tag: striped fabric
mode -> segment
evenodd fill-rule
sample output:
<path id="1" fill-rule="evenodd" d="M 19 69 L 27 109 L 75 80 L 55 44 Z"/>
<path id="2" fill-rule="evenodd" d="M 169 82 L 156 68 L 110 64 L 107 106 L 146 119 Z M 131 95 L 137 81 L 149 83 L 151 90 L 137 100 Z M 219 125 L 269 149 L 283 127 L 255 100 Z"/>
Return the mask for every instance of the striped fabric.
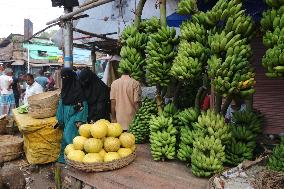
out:
<path id="1" fill-rule="evenodd" d="M 16 106 L 15 103 L 15 99 L 13 94 L 9 94 L 11 95 L 0 95 L 0 116 L 5 114 L 11 116 L 12 116 L 12 108 L 13 110 Z"/>

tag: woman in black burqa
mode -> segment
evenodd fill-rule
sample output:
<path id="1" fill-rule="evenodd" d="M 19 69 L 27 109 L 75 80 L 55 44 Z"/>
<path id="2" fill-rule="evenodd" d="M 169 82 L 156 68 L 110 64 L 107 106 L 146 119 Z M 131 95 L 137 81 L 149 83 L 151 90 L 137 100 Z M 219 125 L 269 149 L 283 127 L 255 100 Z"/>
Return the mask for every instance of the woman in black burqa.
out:
<path id="1" fill-rule="evenodd" d="M 76 73 L 70 68 L 63 68 L 61 71 L 62 84 L 61 95 L 58 106 L 56 115 L 60 128 L 63 129 L 63 136 L 61 144 L 61 150 L 60 155 L 58 160 L 61 164 L 65 162 L 64 157 L 64 150 L 67 145 L 72 143 L 74 138 L 79 135 L 78 130 L 80 125 L 87 122 L 88 112 L 88 105 L 84 95 L 80 84 L 78 81 Z"/>
<path id="2" fill-rule="evenodd" d="M 94 73 L 89 69 L 83 69 L 80 73 L 79 78 L 82 88 L 88 104 L 88 122 L 95 122 L 100 119 L 103 119 L 110 120 L 110 93 L 109 89 L 105 83 Z"/>

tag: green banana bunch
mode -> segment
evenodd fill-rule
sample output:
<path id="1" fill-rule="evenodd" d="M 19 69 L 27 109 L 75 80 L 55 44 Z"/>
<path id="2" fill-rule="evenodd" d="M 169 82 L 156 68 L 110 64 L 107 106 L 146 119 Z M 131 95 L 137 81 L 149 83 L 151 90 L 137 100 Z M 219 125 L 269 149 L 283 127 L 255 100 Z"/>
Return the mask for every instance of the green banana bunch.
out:
<path id="1" fill-rule="evenodd" d="M 191 127 L 192 122 L 198 121 L 197 120 L 197 119 L 199 115 L 199 111 L 196 109 L 192 108 L 188 108 L 178 113 L 178 118 L 183 126 Z"/>
<path id="2" fill-rule="evenodd" d="M 142 79 L 144 75 L 145 57 L 144 52 L 147 42 L 147 35 L 143 33 L 140 33 L 137 28 L 133 25 L 129 26 L 127 26 L 122 33 L 121 38 L 121 42 L 123 46 L 120 53 L 121 57 L 121 61 L 119 65 L 118 72 L 121 74 L 128 72 L 130 73 L 131 77 L 138 81 Z"/>
<path id="3" fill-rule="evenodd" d="M 270 31 L 266 32 L 264 36 L 263 37 L 263 42 L 266 47 L 270 48 L 277 45 L 284 44 L 284 28 L 280 29 L 279 27 L 275 27 L 277 28 L 272 32 Z"/>
<path id="4" fill-rule="evenodd" d="M 245 44 L 245 45 L 236 46 L 234 47 L 230 47 L 227 49 L 226 56 L 227 57 L 235 55 L 239 57 L 242 57 L 248 59 L 251 57 L 252 57 L 252 49 L 250 45 L 249 44 Z"/>
<path id="5" fill-rule="evenodd" d="M 181 15 L 188 15 L 194 13 L 198 11 L 197 4 L 197 0 L 180 0 L 178 4 L 178 6 L 177 13 Z"/>
<path id="6" fill-rule="evenodd" d="M 271 7 L 279 8 L 280 6 L 284 5 L 284 0 L 265 0 L 266 4 Z"/>
<path id="7" fill-rule="evenodd" d="M 233 119 L 232 117 L 233 125 L 238 126 L 244 125 L 252 132 L 256 134 L 260 134 L 262 130 L 262 126 L 264 119 L 263 115 L 262 115 L 259 113 L 257 113 L 249 111 L 237 111 L 233 113 Z"/>
<path id="8" fill-rule="evenodd" d="M 206 30 L 203 25 L 200 24 L 196 22 L 197 23 L 194 23 L 190 21 L 186 21 L 184 22 L 183 22 L 180 28 L 181 38 L 182 39 L 186 40 L 190 42 L 193 41 L 197 41 L 201 43 L 205 42 L 206 38 Z"/>
<path id="9" fill-rule="evenodd" d="M 149 139 L 150 131 L 149 127 L 149 123 L 153 115 L 157 115 L 157 109 L 155 101 L 146 97 L 146 98 L 143 99 L 142 104 L 135 116 L 132 122 L 129 126 L 129 132 L 133 134 L 134 134 L 136 143 L 139 144 L 144 143 Z"/>
<path id="10" fill-rule="evenodd" d="M 276 146 L 273 150 L 272 154 L 269 159 L 268 162 L 268 167 L 273 170 L 277 171 L 281 171 L 284 172 L 284 144 L 280 144 Z"/>
<path id="11" fill-rule="evenodd" d="M 176 154 L 176 137 L 177 131 L 172 122 L 172 118 L 167 118 L 162 115 L 161 115 L 157 117 L 153 116 L 150 122 L 150 147 L 152 156 L 155 161 L 163 160 L 168 159 L 174 159 Z"/>
<path id="12" fill-rule="evenodd" d="M 222 144 L 220 139 L 215 139 L 212 135 L 211 137 L 207 136 L 205 137 L 200 137 L 196 139 L 193 143 L 193 149 L 192 153 L 191 158 L 192 173 L 197 176 L 202 177 L 208 177 L 223 170 L 223 163 L 225 160 L 225 154 L 224 152 L 225 148 Z"/>
<path id="13" fill-rule="evenodd" d="M 159 28 L 160 29 L 161 28 L 160 21 L 157 17 L 151 17 L 151 19 L 145 20 L 142 21 L 139 26 L 139 31 L 142 33 L 148 34 L 149 36 L 149 34 L 157 32 Z"/>
<path id="14" fill-rule="evenodd" d="M 231 48 L 230 53 L 232 56 L 227 51 L 228 55 L 224 61 L 216 56 L 212 56 L 208 61 L 208 74 L 213 80 L 212 82 L 216 90 L 220 94 L 237 94 L 241 93 L 241 95 L 248 95 L 248 93 L 253 93 L 255 92 L 253 88 L 255 74 L 248 61 L 246 57 L 251 53 L 250 49 L 247 49 L 245 45 L 241 46 L 244 48 L 238 55 L 234 55 L 234 50 L 238 52 L 237 48 Z"/>
<path id="15" fill-rule="evenodd" d="M 193 137 L 193 133 L 190 127 L 186 126 L 182 126 L 180 132 L 180 141 L 178 150 L 177 155 L 178 159 L 182 160 L 180 161 L 185 161 L 189 162 L 191 157 L 193 145 L 194 138 Z"/>
<path id="16" fill-rule="evenodd" d="M 268 10 L 263 12 L 262 15 L 261 21 L 260 22 L 262 31 L 266 32 L 267 31 L 273 31 L 274 29 L 275 28 L 280 26 L 278 25 L 281 25 L 282 27 L 279 28 L 282 28 L 283 26 L 284 17 L 283 19 L 284 10 L 284 6 L 282 6 L 278 9 L 272 8 L 273 9 L 268 9 Z"/>
<path id="17" fill-rule="evenodd" d="M 136 35 L 138 32 L 137 28 L 133 25 L 132 25 L 125 27 L 125 28 L 122 33 L 120 37 L 121 41 L 122 44 L 125 45 L 127 39 L 132 37 L 136 36 Z"/>
<path id="18" fill-rule="evenodd" d="M 268 72 L 266 74 L 267 77 L 279 77 L 283 76 L 284 70 L 284 45 L 277 45 L 267 50 L 266 53 L 262 59 L 262 66 L 266 68 Z"/>
<path id="19" fill-rule="evenodd" d="M 212 27 L 213 26 L 217 25 L 218 22 L 226 19 L 231 16 L 240 14 L 240 12 L 244 12 L 242 10 L 242 2 L 239 0 L 232 0 L 228 2 L 229 1 L 223 0 L 219 0 L 211 10 L 207 11 L 204 17 L 206 24 Z M 203 19 L 203 18 L 201 19 L 202 21 Z"/>
<path id="20" fill-rule="evenodd" d="M 118 72 L 122 74 L 125 72 L 127 72 L 131 73 L 131 77 L 135 79 L 136 80 L 140 80 L 144 73 L 143 70 L 144 64 L 145 66 L 145 61 L 141 53 L 137 51 L 137 49 L 136 48 L 132 48 L 128 46 L 123 46 L 121 49 L 120 56 L 121 54 L 121 60 L 119 65 Z"/>
<path id="21" fill-rule="evenodd" d="M 225 162 L 231 165 L 235 165 L 235 166 L 241 163 L 245 160 L 251 160 L 253 157 L 253 150 L 255 149 L 245 143 L 234 140 L 232 140 L 232 142 L 226 146 L 226 151 L 225 149 L 226 156 L 226 158 Z"/>
<path id="22" fill-rule="evenodd" d="M 226 162 L 229 164 L 233 165 L 237 165 L 243 161 L 246 160 L 251 160 L 253 156 L 253 152 L 256 146 L 256 139 L 257 135 L 261 133 L 261 127 L 263 120 L 263 118 L 261 114 L 253 112 L 247 111 L 238 111 L 233 113 L 233 122 L 231 126 L 230 125 L 232 135 L 231 142 L 227 144 L 226 149 Z"/>
<path id="23" fill-rule="evenodd" d="M 247 38 L 251 38 L 254 28 L 254 23 L 252 17 L 250 16 L 245 15 L 243 11 L 240 12 L 240 14 L 232 16 L 228 18 L 224 29 L 225 32 L 228 33 L 232 31 L 235 33 L 233 34 L 240 34 L 242 37 Z"/>
<path id="24" fill-rule="evenodd" d="M 170 82 L 171 78 L 169 73 L 172 66 L 172 62 L 176 54 L 175 50 L 174 49 L 175 46 L 178 41 L 176 37 L 175 38 L 176 32 L 174 28 L 165 27 L 160 28 L 157 33 L 154 33 L 149 36 L 149 40 L 146 47 L 147 56 L 146 61 L 147 65 L 146 66 L 147 72 L 146 74 L 148 82 L 151 85 L 159 85 L 163 87 L 164 87 L 168 86 L 169 82 Z"/>
<path id="25" fill-rule="evenodd" d="M 202 65 L 197 58 L 194 59 L 190 57 L 187 57 L 177 56 L 174 61 L 174 63 L 171 69 L 171 75 L 180 80 L 184 80 L 193 79 L 201 75 L 202 69 Z"/>
<path id="26" fill-rule="evenodd" d="M 222 142 L 222 144 L 226 144 L 229 140 L 231 136 L 230 128 L 229 127 L 225 122 L 224 117 L 219 114 L 218 114 L 213 111 L 209 110 L 205 111 L 207 112 L 202 112 L 200 116 L 198 117 L 198 121 L 194 123 L 192 123 L 192 125 L 195 131 L 196 132 L 200 135 L 207 136 L 212 136 L 216 138 L 216 139 L 220 139 Z"/>
<path id="27" fill-rule="evenodd" d="M 180 121 L 180 125 L 182 125 L 179 134 L 180 132 L 180 141 L 178 149 L 177 156 L 181 161 L 187 161 L 189 162 L 191 157 L 193 145 L 194 137 L 193 133 L 193 129 L 191 125 L 193 122 L 197 121 L 198 115 L 199 115 L 199 111 L 196 109 L 192 108 L 188 108 L 180 112 L 179 111 L 178 118 Z"/>

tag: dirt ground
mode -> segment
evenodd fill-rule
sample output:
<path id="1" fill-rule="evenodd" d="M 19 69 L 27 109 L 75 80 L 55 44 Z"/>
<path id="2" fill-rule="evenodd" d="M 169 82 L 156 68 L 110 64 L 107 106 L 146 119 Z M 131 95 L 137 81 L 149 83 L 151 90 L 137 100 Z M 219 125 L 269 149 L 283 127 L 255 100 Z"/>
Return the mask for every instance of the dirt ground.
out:
<path id="1" fill-rule="evenodd" d="M 25 177 L 27 185 L 26 184 L 26 189 L 55 189 L 55 185 L 54 174 L 53 168 L 54 164 L 51 164 L 41 165 L 37 167 L 30 166 L 26 160 L 24 159 L 19 159 L 14 161 L 8 162 L 6 162 L 4 166 L 14 166 L 16 165 L 23 173 Z"/>

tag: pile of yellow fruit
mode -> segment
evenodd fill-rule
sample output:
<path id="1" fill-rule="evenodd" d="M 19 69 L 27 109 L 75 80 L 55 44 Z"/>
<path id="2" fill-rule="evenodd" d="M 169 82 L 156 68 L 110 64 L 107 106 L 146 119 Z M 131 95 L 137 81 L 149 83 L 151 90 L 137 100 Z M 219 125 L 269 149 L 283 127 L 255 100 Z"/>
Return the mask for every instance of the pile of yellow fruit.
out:
<path id="1" fill-rule="evenodd" d="M 79 132 L 80 136 L 75 137 L 72 144 L 67 145 L 65 149 L 65 154 L 67 158 L 74 161 L 87 163 L 104 162 L 108 162 L 116 160 L 127 156 L 131 154 L 135 149 L 135 136 L 130 133 L 124 132 L 120 124 L 118 123 L 111 123 L 108 121 L 102 119 L 93 124 L 85 124 L 79 127 Z"/>

